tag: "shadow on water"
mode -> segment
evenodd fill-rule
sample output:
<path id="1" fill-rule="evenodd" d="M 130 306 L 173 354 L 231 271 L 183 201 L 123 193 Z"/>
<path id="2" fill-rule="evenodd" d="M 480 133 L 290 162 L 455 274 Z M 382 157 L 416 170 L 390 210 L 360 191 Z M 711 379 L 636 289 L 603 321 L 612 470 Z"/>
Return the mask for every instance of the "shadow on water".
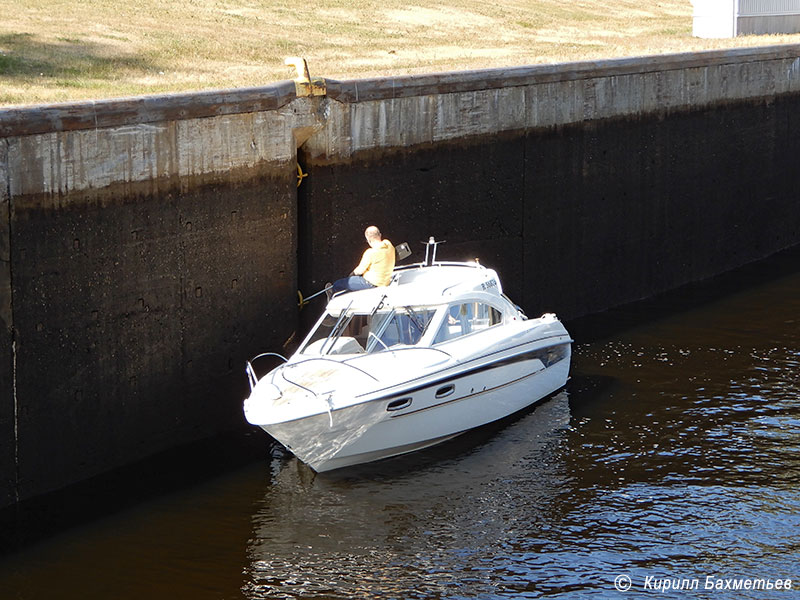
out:
<path id="1" fill-rule="evenodd" d="M 247 465 L 260 464 L 267 460 L 296 464 L 296 468 L 305 480 L 312 481 L 316 478 L 330 483 L 363 480 L 382 480 L 414 476 L 418 472 L 457 460 L 466 455 L 478 453 L 483 445 L 491 443 L 498 433 L 524 419 L 544 404 L 554 399 L 554 395 L 502 420 L 487 425 L 432 448 L 407 455 L 318 475 L 261 430 L 249 429 L 165 451 L 150 458 L 0 511 L 0 528 L 4 533 L 0 547 L 0 557 L 63 531 L 117 514 L 175 492 L 181 492 Z"/>
<path id="2" fill-rule="evenodd" d="M 60 532 L 121 512 L 159 497 L 194 486 L 247 464 L 263 460 L 271 440 L 259 432 L 247 430 L 191 444 L 160 453 L 150 458 L 0 511 L 0 528 L 3 532 L 0 555 L 14 551 Z"/>

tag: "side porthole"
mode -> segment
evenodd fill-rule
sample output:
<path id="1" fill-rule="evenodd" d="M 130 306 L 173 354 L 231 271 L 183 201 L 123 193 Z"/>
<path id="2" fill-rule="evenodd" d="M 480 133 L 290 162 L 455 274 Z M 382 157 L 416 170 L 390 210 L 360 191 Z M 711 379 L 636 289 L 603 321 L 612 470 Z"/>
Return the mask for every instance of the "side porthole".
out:
<path id="1" fill-rule="evenodd" d="M 440 388 L 436 391 L 435 396 L 438 399 L 444 398 L 451 395 L 455 390 L 455 385 L 451 384 Z"/>
<path id="2" fill-rule="evenodd" d="M 387 411 L 398 411 L 406 408 L 411 405 L 413 399 L 411 397 L 407 397 L 391 401 L 387 406 Z"/>

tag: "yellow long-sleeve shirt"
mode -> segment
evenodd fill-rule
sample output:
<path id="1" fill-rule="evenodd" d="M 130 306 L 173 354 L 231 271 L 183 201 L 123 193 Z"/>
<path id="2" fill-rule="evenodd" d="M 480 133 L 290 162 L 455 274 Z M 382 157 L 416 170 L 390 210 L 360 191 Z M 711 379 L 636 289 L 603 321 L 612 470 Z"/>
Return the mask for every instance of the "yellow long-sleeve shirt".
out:
<path id="1" fill-rule="evenodd" d="M 361 275 L 370 283 L 376 286 L 385 286 L 390 283 L 395 263 L 395 249 L 389 240 L 384 239 L 375 247 L 370 247 L 365 251 L 359 264 L 353 271 L 355 275 Z"/>

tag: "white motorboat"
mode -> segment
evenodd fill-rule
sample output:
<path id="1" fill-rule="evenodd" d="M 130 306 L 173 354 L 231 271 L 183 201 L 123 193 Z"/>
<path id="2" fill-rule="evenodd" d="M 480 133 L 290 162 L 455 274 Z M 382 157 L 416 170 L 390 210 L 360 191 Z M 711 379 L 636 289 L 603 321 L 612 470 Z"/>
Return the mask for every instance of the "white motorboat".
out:
<path id="1" fill-rule="evenodd" d="M 563 387 L 568 379 L 572 341 L 563 324 L 551 313 L 531 320 L 504 295 L 496 272 L 477 263 L 435 262 L 436 241 L 430 240 L 424 263 L 395 268 L 390 286 L 334 295 L 325 311 L 299 348 L 285 363 L 259 378 L 249 361 L 246 366 L 252 394 L 244 401 L 244 413 L 249 423 L 260 426 L 315 471 L 321 472 L 398 455 L 440 443 L 469 430 L 503 418 L 525 408 Z"/>

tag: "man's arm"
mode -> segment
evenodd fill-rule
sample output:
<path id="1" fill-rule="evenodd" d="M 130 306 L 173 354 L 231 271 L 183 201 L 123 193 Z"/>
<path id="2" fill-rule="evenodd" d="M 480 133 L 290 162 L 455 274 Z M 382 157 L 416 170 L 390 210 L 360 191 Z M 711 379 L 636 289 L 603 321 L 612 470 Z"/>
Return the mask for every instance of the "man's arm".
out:
<path id="1" fill-rule="evenodd" d="M 371 264 L 371 259 L 372 249 L 368 248 L 364 253 L 362 257 L 361 261 L 357 267 L 353 271 L 353 275 L 363 275 L 369 268 Z"/>

